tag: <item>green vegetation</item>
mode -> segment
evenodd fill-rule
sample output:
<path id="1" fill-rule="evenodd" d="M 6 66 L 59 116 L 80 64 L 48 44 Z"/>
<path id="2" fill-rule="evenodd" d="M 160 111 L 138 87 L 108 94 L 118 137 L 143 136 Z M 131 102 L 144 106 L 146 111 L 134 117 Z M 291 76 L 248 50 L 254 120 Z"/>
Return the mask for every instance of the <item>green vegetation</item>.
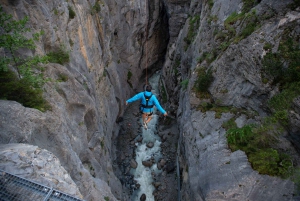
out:
<path id="1" fill-rule="evenodd" d="M 173 69 L 174 69 L 175 76 L 179 75 L 178 74 L 178 69 L 181 63 L 180 59 L 176 59 L 175 62 Z"/>
<path id="2" fill-rule="evenodd" d="M 300 0 L 293 0 L 295 1 L 288 6 L 293 10 L 294 10 L 300 6 Z"/>
<path id="3" fill-rule="evenodd" d="M 281 153 L 277 150 L 271 147 L 276 141 L 275 136 L 271 133 L 265 131 L 269 128 L 264 128 L 265 125 L 258 126 L 250 125 L 246 125 L 241 128 L 232 128 L 228 130 L 226 135 L 228 143 L 232 151 L 241 150 L 247 154 L 249 161 L 252 165 L 253 169 L 257 170 L 261 174 L 266 174 L 274 176 L 279 176 L 285 178 L 291 176 L 292 172 L 293 165 L 291 159 L 287 154 Z"/>
<path id="4" fill-rule="evenodd" d="M 198 77 L 195 83 L 195 88 L 197 92 L 208 92 L 208 89 L 213 80 L 212 72 L 211 69 L 206 70 L 205 68 L 200 68 L 196 71 L 198 71 Z"/>
<path id="5" fill-rule="evenodd" d="M 223 51 L 227 49 L 228 46 L 232 43 L 237 43 L 241 40 L 248 37 L 250 35 L 256 30 L 258 29 L 260 25 L 260 21 L 258 16 L 256 15 L 256 11 L 254 10 L 250 11 L 252 7 L 256 5 L 256 1 L 255 0 L 254 4 L 252 0 L 244 0 L 244 5 L 241 13 L 233 12 L 224 22 L 224 26 L 226 30 L 225 32 L 219 31 L 221 32 L 216 32 L 215 37 L 216 40 L 220 40 L 222 43 L 219 48 L 219 50 Z M 238 33 L 236 30 L 237 23 L 241 28 Z"/>
<path id="6" fill-rule="evenodd" d="M 59 74 L 58 77 L 57 81 L 60 82 L 66 82 L 68 80 L 68 76 L 64 74 Z"/>
<path id="7" fill-rule="evenodd" d="M 4 56 L 0 57 L 0 99 L 13 100 L 24 105 L 22 106 L 34 108 L 44 111 L 50 108 L 49 104 L 42 98 L 42 87 L 47 80 L 43 76 L 43 69 L 40 64 L 48 62 L 48 56 L 30 56 L 32 57 L 21 56 L 18 52 L 18 50 L 34 50 L 35 46 L 34 41 L 39 39 L 43 32 L 33 34 L 29 39 L 24 36 L 27 33 L 31 31 L 26 25 L 28 21 L 28 17 L 25 17 L 19 21 L 13 20 L 12 16 L 5 13 L 0 5 L 0 25 L 2 32 L 0 36 L 0 48 L 3 48 L 4 52 Z"/>
<path id="8" fill-rule="evenodd" d="M 209 64 L 213 62 L 217 57 L 218 54 L 216 49 L 215 49 L 210 52 L 204 52 L 200 57 L 199 59 L 198 57 L 198 63 L 202 63 L 205 59 L 208 64 Z"/>
<path id="9" fill-rule="evenodd" d="M 263 60 L 263 65 L 264 73 L 273 77 L 273 84 L 275 85 L 279 84 L 280 88 L 280 93 L 275 95 L 269 100 L 268 105 L 272 112 L 272 118 L 279 122 L 283 126 L 287 126 L 288 122 L 288 112 L 291 108 L 293 99 L 300 95 L 300 73 L 299 69 L 300 63 L 300 48 L 298 44 L 299 36 L 294 37 L 290 34 L 293 30 L 287 29 L 283 32 L 277 53 L 268 52 L 265 56 Z"/>
<path id="10" fill-rule="evenodd" d="M 200 21 L 200 17 L 199 15 L 195 15 L 195 16 L 189 19 L 189 27 L 187 35 L 184 39 L 184 40 L 186 44 L 185 49 L 185 51 L 188 47 L 193 41 L 197 33 L 198 32 L 196 32 L 199 26 Z"/>
<path id="11" fill-rule="evenodd" d="M 246 13 L 248 12 L 260 2 L 256 0 L 243 0 L 243 5 L 242 12 Z"/>
<path id="12" fill-rule="evenodd" d="M 91 11 L 92 16 L 93 15 L 101 11 L 101 7 L 99 1 L 95 2 L 94 6 L 92 6 Z"/>
<path id="13" fill-rule="evenodd" d="M 130 80 L 132 76 L 133 75 L 131 71 L 128 71 L 127 76 L 127 82 L 132 89 L 133 87 L 133 86 Z"/>
<path id="14" fill-rule="evenodd" d="M 258 30 L 259 24 L 259 20 L 257 16 L 255 11 L 254 11 L 249 14 L 245 16 L 244 21 L 243 23 L 245 24 L 244 28 L 242 30 L 239 34 L 238 37 L 238 41 L 247 37 L 253 33 L 257 28 Z M 233 40 L 236 41 L 237 41 L 237 39 Z"/>
<path id="15" fill-rule="evenodd" d="M 100 142 L 101 148 L 104 149 L 104 140 L 103 138 Z"/>
<path id="16" fill-rule="evenodd" d="M 270 52 L 266 54 L 263 60 L 263 65 L 265 72 L 273 76 L 274 78 L 274 84 L 278 83 L 282 86 L 288 84 L 300 81 L 300 73 L 299 69 L 300 63 L 300 48 L 298 42 L 298 38 L 289 36 L 290 30 L 287 29 L 282 35 L 282 38 L 279 45 L 278 52 L 274 53 Z"/>
<path id="17" fill-rule="evenodd" d="M 208 23 L 211 24 L 211 22 L 217 22 L 218 18 L 216 15 L 212 15 L 208 17 Z"/>
<path id="18" fill-rule="evenodd" d="M 256 112 L 252 111 L 244 110 L 243 109 L 229 106 L 220 106 L 220 101 L 216 100 L 215 103 L 207 102 L 203 102 L 196 108 L 199 110 L 204 113 L 208 111 L 215 111 L 215 118 L 221 118 L 221 115 L 224 113 L 231 113 L 237 115 L 243 114 L 250 118 L 252 118 L 257 115 Z M 222 127 L 227 130 L 232 128 L 236 128 L 237 126 L 235 122 L 235 118 L 232 118 L 228 121 L 223 123 Z"/>
<path id="19" fill-rule="evenodd" d="M 237 128 L 237 124 L 235 122 L 235 118 L 231 118 L 231 119 L 227 121 L 222 124 L 222 127 L 227 130 L 232 129 L 233 129 Z"/>
<path id="20" fill-rule="evenodd" d="M 272 44 L 268 43 L 265 43 L 264 47 L 262 48 L 266 51 L 268 51 L 272 49 Z"/>
<path id="21" fill-rule="evenodd" d="M 236 22 L 244 17 L 244 13 L 241 13 L 239 14 L 235 12 L 233 12 L 224 22 L 225 29 L 229 31 L 229 34 L 231 34 L 235 35 L 236 33 L 235 28 L 232 27 L 232 24 L 233 26 Z"/>
<path id="22" fill-rule="evenodd" d="M 71 47 L 75 44 L 74 43 L 70 37 L 69 42 L 69 43 Z"/>
<path id="23" fill-rule="evenodd" d="M 130 80 L 132 76 L 133 75 L 131 71 L 128 71 L 127 76 L 127 80 Z"/>
<path id="24" fill-rule="evenodd" d="M 291 108 L 293 99 L 299 96 L 300 94 L 300 82 L 294 82 L 296 83 L 286 84 L 285 86 L 281 92 L 281 93 L 278 94 L 274 96 L 269 100 L 268 104 L 271 109 L 273 113 L 273 116 L 278 119 L 280 123 L 284 126 L 286 126 L 288 123 L 288 111 Z"/>
<path id="25" fill-rule="evenodd" d="M 199 105 L 197 109 L 204 113 L 204 112 L 211 111 L 215 111 L 215 118 L 221 118 L 222 113 L 226 113 L 229 112 L 235 114 L 238 112 L 242 112 L 241 110 L 233 107 L 224 106 L 220 106 L 214 103 L 203 102 L 201 105 Z"/>
<path id="26" fill-rule="evenodd" d="M 51 109 L 50 105 L 47 102 L 43 97 L 43 92 L 41 88 L 35 88 L 31 85 L 33 84 L 25 78 L 21 79 L 19 79 L 13 71 L 9 70 L 6 71 L 0 70 L 0 99 L 11 100 L 17 101 L 18 102 L 22 104 L 23 106 L 37 109 L 41 111 L 45 111 Z"/>
<path id="27" fill-rule="evenodd" d="M 54 9 L 54 14 L 56 15 L 60 14 L 59 13 L 57 9 Z"/>
<path id="28" fill-rule="evenodd" d="M 105 201 L 109 201 L 110 199 L 107 195 L 105 198 L 104 196 Z"/>
<path id="29" fill-rule="evenodd" d="M 187 88 L 189 81 L 190 80 L 186 79 L 184 80 L 180 83 L 183 88 L 183 89 L 187 89 Z"/>
<path id="30" fill-rule="evenodd" d="M 72 7 L 70 6 L 68 6 L 69 15 L 69 19 L 73 19 L 76 15 L 76 14 Z"/>
<path id="31" fill-rule="evenodd" d="M 70 61 L 70 57 L 68 52 L 62 47 L 61 47 L 56 51 L 54 51 L 47 54 L 49 62 L 52 63 L 58 63 L 62 65 L 64 65 L 64 64 L 69 62 Z"/>
<path id="32" fill-rule="evenodd" d="M 300 195 L 300 168 L 295 168 L 294 171 L 294 173 L 291 179 L 292 179 L 292 180 L 295 184 L 295 193 L 296 195 Z"/>
<path id="33" fill-rule="evenodd" d="M 212 0 L 208 0 L 208 4 L 210 9 L 212 9 L 213 5 L 214 5 L 214 1 Z"/>
<path id="34" fill-rule="evenodd" d="M 254 9 L 253 11 L 248 13 L 244 12 L 239 13 L 234 12 L 225 20 L 224 24 L 225 28 L 233 37 L 232 41 L 236 43 L 252 34 L 260 25 L 259 24 L 259 20 L 256 14 L 256 12 Z M 234 26 L 239 20 L 242 27 L 243 27 L 239 33 L 236 33 L 236 30 Z"/>
<path id="35" fill-rule="evenodd" d="M 162 97 L 162 99 L 163 103 L 167 103 L 168 99 L 167 101 L 167 93 L 165 88 L 162 84 L 161 91 L 162 95 L 161 93 Z"/>

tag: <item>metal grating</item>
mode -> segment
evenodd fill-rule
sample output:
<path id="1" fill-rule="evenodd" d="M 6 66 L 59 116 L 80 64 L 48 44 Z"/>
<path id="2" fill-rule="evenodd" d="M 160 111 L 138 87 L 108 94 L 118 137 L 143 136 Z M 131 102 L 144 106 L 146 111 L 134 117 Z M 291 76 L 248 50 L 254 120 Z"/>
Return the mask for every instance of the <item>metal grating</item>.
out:
<path id="1" fill-rule="evenodd" d="M 46 186 L 33 182 L 6 172 L 0 169 L 0 201 L 82 201 L 82 200 L 74 197 L 67 194 Z"/>

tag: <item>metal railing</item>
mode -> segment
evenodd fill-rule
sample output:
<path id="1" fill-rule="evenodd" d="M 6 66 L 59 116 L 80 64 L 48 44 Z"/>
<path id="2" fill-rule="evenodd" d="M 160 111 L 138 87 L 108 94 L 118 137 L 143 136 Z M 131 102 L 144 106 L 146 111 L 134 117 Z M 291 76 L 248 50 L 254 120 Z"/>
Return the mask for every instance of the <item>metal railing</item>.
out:
<path id="1" fill-rule="evenodd" d="M 0 201 L 82 201 L 82 200 L 67 194 L 54 189 L 23 178 L 14 175 L 4 171 L 0 169 Z"/>

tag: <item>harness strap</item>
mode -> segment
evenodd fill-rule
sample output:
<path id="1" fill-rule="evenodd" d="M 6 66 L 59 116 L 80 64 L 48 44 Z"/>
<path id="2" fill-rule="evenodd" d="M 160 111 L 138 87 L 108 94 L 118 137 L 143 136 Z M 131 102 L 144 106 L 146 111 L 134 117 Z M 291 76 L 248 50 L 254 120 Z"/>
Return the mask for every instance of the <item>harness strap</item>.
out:
<path id="1" fill-rule="evenodd" d="M 153 94 L 149 95 L 151 96 L 146 96 L 145 92 L 144 95 L 146 101 L 146 105 L 142 104 L 140 105 L 144 108 L 153 108 L 154 105 L 148 105 L 148 103 L 151 98 Z"/>

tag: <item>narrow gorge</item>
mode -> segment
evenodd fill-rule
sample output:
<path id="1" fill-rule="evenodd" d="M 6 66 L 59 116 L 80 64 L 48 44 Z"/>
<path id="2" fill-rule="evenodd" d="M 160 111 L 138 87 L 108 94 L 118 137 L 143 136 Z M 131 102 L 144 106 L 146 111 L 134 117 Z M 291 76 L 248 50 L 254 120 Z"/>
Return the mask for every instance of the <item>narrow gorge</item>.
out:
<path id="1" fill-rule="evenodd" d="M 0 20 L 0 170 L 41 184 L 86 201 L 141 200 L 174 201 L 283 201 L 300 200 L 300 50 L 300 0 L 112 0 L 1 0 Z M 168 114 L 166 118 L 156 111 L 147 131 L 143 128 L 138 101 L 126 106 L 125 101 L 142 90 L 147 81 L 155 87 L 153 91 Z M 0 200 L 6 200 L 4 191 L 5 181 L 0 175 Z M 14 200 L 24 200 L 20 194 Z"/>

